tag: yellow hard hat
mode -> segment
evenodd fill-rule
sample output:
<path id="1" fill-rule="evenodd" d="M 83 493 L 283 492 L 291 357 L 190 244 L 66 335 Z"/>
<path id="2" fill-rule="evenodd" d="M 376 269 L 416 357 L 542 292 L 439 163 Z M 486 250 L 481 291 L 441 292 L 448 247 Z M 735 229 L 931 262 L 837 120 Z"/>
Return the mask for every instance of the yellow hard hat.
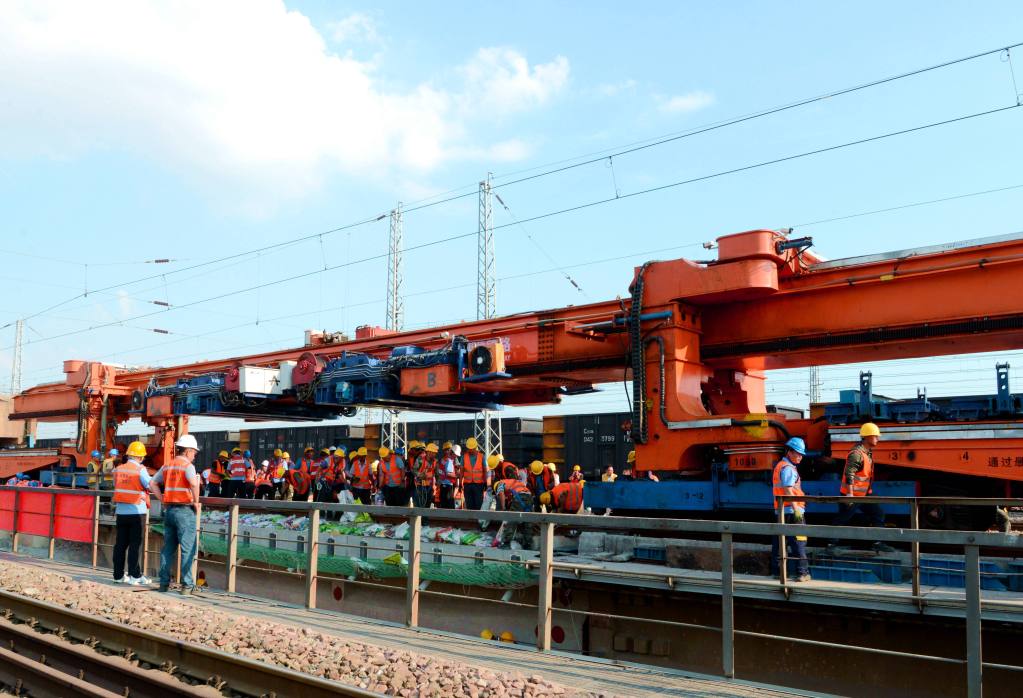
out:
<path id="1" fill-rule="evenodd" d="M 126 449 L 126 453 L 128 456 L 141 457 L 145 457 L 147 453 L 144 444 L 140 441 L 132 441 Z"/>
<path id="2" fill-rule="evenodd" d="M 630 463 L 634 463 L 636 460 L 636 454 L 635 450 L 632 450 L 628 453 L 627 458 L 627 462 Z"/>
<path id="3" fill-rule="evenodd" d="M 494 454 L 487 457 L 486 462 L 489 470 L 495 470 L 501 462 L 501 458 L 499 454 Z"/>
<path id="4" fill-rule="evenodd" d="M 861 437 L 875 436 L 880 437 L 881 433 L 879 427 L 875 423 L 869 422 L 862 425 L 859 432 Z"/>
<path id="5" fill-rule="evenodd" d="M 581 470 L 581 466 L 577 464 L 573 466 L 573 472 L 580 472 Z"/>
<path id="6" fill-rule="evenodd" d="M 535 475 L 541 474 L 545 468 L 545 465 L 540 461 L 537 460 L 530 463 L 529 470 Z"/>
<path id="7" fill-rule="evenodd" d="M 286 452 L 283 452 L 281 457 L 285 459 L 290 459 L 290 453 L 285 451 Z"/>
<path id="8" fill-rule="evenodd" d="M 339 447 L 334 451 L 333 455 L 339 457 L 344 457 L 345 455 L 345 451 L 344 449 Z"/>
<path id="9" fill-rule="evenodd" d="M 234 447 L 233 449 L 232 447 L 231 453 L 242 453 L 242 449 L 239 447 Z"/>
<path id="10" fill-rule="evenodd" d="M 513 643 L 515 642 L 514 636 L 510 631 L 506 631 L 501 633 L 500 638 L 500 642 Z"/>
<path id="11" fill-rule="evenodd" d="M 430 443 L 426 445 L 425 450 L 430 453 L 438 453 L 439 449 L 436 443 Z"/>
<path id="12" fill-rule="evenodd" d="M 310 446 L 308 446 L 304 449 L 304 453 L 315 452 L 315 451 L 314 447 Z"/>
<path id="13" fill-rule="evenodd" d="M 452 448 L 452 442 L 448 441 L 443 442 L 443 449 L 448 450 Z"/>
<path id="14" fill-rule="evenodd" d="M 539 500 L 541 504 L 546 505 L 550 505 L 551 501 L 551 496 L 550 492 L 544 492 L 540 494 Z"/>
<path id="15" fill-rule="evenodd" d="M 367 456 L 368 454 L 368 450 L 365 446 L 358 448 L 357 454 L 360 456 Z"/>
<path id="16" fill-rule="evenodd" d="M 320 454 L 325 455 L 330 455 L 330 449 L 328 448 L 321 448 L 320 450 Z"/>
<path id="17" fill-rule="evenodd" d="M 547 464 L 547 468 L 553 472 L 557 472 L 557 468 L 555 464 L 552 462 Z"/>
<path id="18" fill-rule="evenodd" d="M 282 449 L 278 448 L 273 451 L 273 455 L 276 457 L 282 457 L 282 453 L 283 453 Z M 227 455 L 226 452 L 222 452 L 223 455 Z"/>
<path id="19" fill-rule="evenodd" d="M 218 456 L 222 458 L 229 458 L 229 453 L 225 450 L 223 450 L 219 452 Z M 278 453 L 279 455 L 279 450 Z"/>
<path id="20" fill-rule="evenodd" d="M 480 636 L 483 639 L 488 641 L 493 640 L 494 636 L 493 632 L 489 629 L 486 628 L 481 631 Z"/>
<path id="21" fill-rule="evenodd" d="M 410 449 L 419 448 L 421 447 L 421 443 L 417 440 L 412 440 L 408 442 L 408 448 Z"/>
<path id="22" fill-rule="evenodd" d="M 478 441 L 474 437 L 470 437 L 466 440 L 465 445 L 468 450 L 478 450 Z"/>
<path id="23" fill-rule="evenodd" d="M 380 446 L 378 449 L 378 453 L 381 458 L 388 458 L 391 453 L 390 449 L 385 446 Z"/>

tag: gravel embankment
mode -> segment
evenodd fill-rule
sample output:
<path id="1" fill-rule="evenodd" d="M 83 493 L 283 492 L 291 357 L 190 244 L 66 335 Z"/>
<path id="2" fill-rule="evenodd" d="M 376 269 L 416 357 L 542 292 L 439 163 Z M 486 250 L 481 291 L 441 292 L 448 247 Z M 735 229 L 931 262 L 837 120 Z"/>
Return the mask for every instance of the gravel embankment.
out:
<path id="1" fill-rule="evenodd" d="M 389 695 L 408 697 L 443 696 L 467 696 L 473 698 L 531 698 L 537 696 L 593 696 L 597 694 L 576 691 L 549 681 L 538 675 L 526 676 L 514 673 L 499 673 L 464 664 L 393 649 L 352 642 L 323 633 L 197 607 L 175 599 L 176 593 L 134 592 L 129 589 L 75 580 L 34 568 L 5 562 L 0 569 L 0 588 L 143 629 L 159 632 L 242 656 L 278 665 Z"/>

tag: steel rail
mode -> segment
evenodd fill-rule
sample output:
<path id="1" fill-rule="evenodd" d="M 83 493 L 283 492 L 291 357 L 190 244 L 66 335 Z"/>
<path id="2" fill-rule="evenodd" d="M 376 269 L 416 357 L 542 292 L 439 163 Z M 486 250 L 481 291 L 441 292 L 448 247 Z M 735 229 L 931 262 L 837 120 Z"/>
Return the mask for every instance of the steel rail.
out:
<path id="1" fill-rule="evenodd" d="M 62 637 L 65 633 L 51 634 L 37 631 L 27 624 L 17 625 L 5 620 L 0 620 L 0 640 L 8 650 L 51 671 L 55 671 L 74 677 L 102 691 L 98 695 L 129 695 L 133 698 L 159 698 L 179 696 L 183 698 L 204 694 L 199 688 L 175 678 L 166 671 L 138 667 L 131 663 L 129 657 L 108 656 L 96 651 L 88 644 L 73 644 Z M 57 695 L 68 695 L 68 686 L 62 682 L 59 693 L 50 693 L 51 678 L 48 671 L 34 670 L 23 682 L 23 689 L 35 696 L 42 694 Z M 221 693 L 210 686 L 205 694 L 211 697 Z M 18 664 L 16 668 L 23 671 L 25 664 Z M 34 684 L 40 682 L 46 684 L 38 687 Z M 97 695 L 92 691 L 86 695 Z M 5 656 L 0 662 L 7 661 Z"/>
<path id="2" fill-rule="evenodd" d="M 122 698 L 122 695 L 107 690 L 47 666 L 41 662 L 24 657 L 6 649 L 0 648 L 0 682 L 12 687 L 16 691 L 15 695 L 29 694 L 37 698 Z"/>
<path id="3" fill-rule="evenodd" d="M 177 672 L 203 683 L 209 683 L 229 688 L 232 693 L 256 697 L 274 693 L 281 696 L 301 695 L 305 698 L 324 698 L 342 696 L 361 698 L 378 698 L 381 694 L 317 677 L 287 668 L 235 655 L 160 633 L 133 628 L 104 618 L 93 616 L 48 602 L 0 590 L 0 607 L 23 619 L 32 619 L 40 625 L 52 630 L 63 630 L 67 635 L 83 641 L 99 641 L 104 647 L 117 653 L 131 652 L 139 660 L 158 666 L 168 663 L 176 668 Z"/>

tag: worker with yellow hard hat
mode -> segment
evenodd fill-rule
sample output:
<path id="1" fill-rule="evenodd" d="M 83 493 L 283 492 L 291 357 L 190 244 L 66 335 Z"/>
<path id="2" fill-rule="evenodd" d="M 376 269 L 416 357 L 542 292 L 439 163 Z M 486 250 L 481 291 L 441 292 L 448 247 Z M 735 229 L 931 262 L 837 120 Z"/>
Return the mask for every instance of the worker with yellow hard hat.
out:
<path id="1" fill-rule="evenodd" d="M 403 457 L 386 446 L 379 446 L 378 451 L 379 464 L 377 471 L 377 480 L 387 506 L 407 506 L 409 502 L 407 483 L 406 463 Z"/>
<path id="2" fill-rule="evenodd" d="M 350 482 L 352 494 L 357 503 L 368 505 L 373 503 L 372 496 L 377 487 L 376 479 L 371 466 L 368 448 L 364 446 L 354 451 L 350 461 Z"/>
<path id="3" fill-rule="evenodd" d="M 459 473 L 461 486 L 463 493 L 464 509 L 469 510 L 478 510 L 482 509 L 484 494 L 488 479 L 489 465 L 489 458 L 485 458 L 479 447 L 478 440 L 470 436 L 465 442 L 465 452 L 461 455 Z"/>
<path id="4" fill-rule="evenodd" d="M 454 499 L 455 490 L 458 483 L 458 465 L 451 441 L 445 441 L 439 454 L 435 471 L 438 491 L 438 508 L 451 509 L 455 508 Z"/>
<path id="5" fill-rule="evenodd" d="M 584 481 L 584 476 L 580 465 L 577 464 L 573 466 L 572 471 L 569 478 L 569 482 L 579 482 Z"/>
<path id="6" fill-rule="evenodd" d="M 554 486 L 553 475 L 547 465 L 541 461 L 535 460 L 530 463 L 526 484 L 533 496 L 534 505 L 537 511 L 539 511 L 540 503 L 539 499 L 542 494 L 551 490 Z"/>
<path id="7" fill-rule="evenodd" d="M 515 469 L 506 467 L 505 474 L 512 476 L 499 479 L 494 483 L 492 488 L 497 511 L 530 512 L 534 511 L 534 497 L 527 484 L 515 477 Z M 499 530 L 497 539 L 498 547 L 507 549 L 516 538 L 525 549 L 531 549 L 533 541 L 533 524 L 522 524 L 512 521 L 507 521 L 502 524 Z"/>
<path id="8" fill-rule="evenodd" d="M 113 575 L 116 582 L 135 586 L 150 584 L 150 580 L 142 575 L 139 555 L 145 528 L 145 521 L 149 505 L 148 489 L 151 477 L 142 463 L 146 455 L 146 448 L 142 442 L 134 441 L 126 448 L 126 461 L 114 468 L 114 488 L 113 501 L 115 505 L 116 525 L 116 540 L 113 551 Z M 127 570 L 124 568 L 127 554 Z"/>
<path id="9" fill-rule="evenodd" d="M 209 468 L 206 480 L 206 496 L 213 497 L 222 497 L 222 485 L 227 477 L 227 469 L 229 458 L 229 453 L 225 450 L 221 450 Z"/>
<path id="10" fill-rule="evenodd" d="M 549 492 L 545 492 L 540 495 L 540 503 L 546 507 L 550 513 L 578 514 L 583 506 L 583 493 L 584 483 L 580 481 L 572 481 L 556 485 Z"/>
<path id="11" fill-rule="evenodd" d="M 884 512 L 879 504 L 857 502 L 856 498 L 871 495 L 874 470 L 874 465 L 872 457 L 872 450 L 879 442 L 881 435 L 880 429 L 875 423 L 867 422 L 859 428 L 860 442 L 853 447 L 848 454 L 842 477 L 840 491 L 842 495 L 848 497 L 848 504 L 841 504 L 832 525 L 839 526 L 848 525 L 858 511 L 866 518 L 868 526 L 877 527 L 884 527 Z M 894 552 L 893 548 L 886 543 L 878 541 L 873 544 L 873 549 L 880 553 Z M 840 543 L 834 538 L 829 544 L 832 549 Z"/>
<path id="12" fill-rule="evenodd" d="M 429 508 L 433 503 L 437 469 L 439 464 L 438 460 L 439 446 L 435 443 L 431 442 L 426 445 L 413 464 L 413 470 L 415 486 L 414 501 L 416 507 Z"/>

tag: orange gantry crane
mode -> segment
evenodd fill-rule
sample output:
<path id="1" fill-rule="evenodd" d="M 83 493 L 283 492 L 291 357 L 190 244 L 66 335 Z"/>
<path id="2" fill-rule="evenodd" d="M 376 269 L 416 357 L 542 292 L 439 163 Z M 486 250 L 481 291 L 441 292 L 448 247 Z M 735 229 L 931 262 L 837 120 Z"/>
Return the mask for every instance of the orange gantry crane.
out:
<path id="1" fill-rule="evenodd" d="M 400 333 L 369 327 L 358 328 L 355 338 L 307 333 L 305 346 L 255 355 L 169 367 L 126 369 L 88 360 L 65 361 L 65 381 L 33 387 L 14 397 L 13 419 L 78 422 L 78 440 L 59 453 L 82 466 L 91 450 L 113 445 L 117 426 L 135 416 L 156 428 L 149 445 L 153 467 L 168 458 L 175 435 L 186 431 L 191 415 L 304 420 L 353 414 L 359 406 L 432 411 L 474 411 L 504 406 L 556 403 L 564 396 L 592 391 L 596 384 L 632 380 L 632 434 L 639 470 L 673 471 L 698 477 L 716 463 L 732 474 L 769 472 L 789 435 L 802 435 L 817 454 L 841 458 L 852 444 L 849 422 L 878 415 L 861 412 L 835 424 L 818 410 L 808 419 L 791 420 L 765 411 L 766 370 L 1023 348 L 1023 237 L 1003 236 L 831 261 L 816 256 L 808 238 L 792 239 L 783 231 L 755 230 L 717 238 L 717 259 L 650 261 L 635 269 L 624 298 Z M 936 409 L 917 422 L 897 421 L 877 460 L 916 471 L 1023 482 L 1023 426 L 1019 400 L 1010 394 L 964 423 Z M 5 461 L 6 470 L 29 468 L 40 463 L 28 453 Z"/>

